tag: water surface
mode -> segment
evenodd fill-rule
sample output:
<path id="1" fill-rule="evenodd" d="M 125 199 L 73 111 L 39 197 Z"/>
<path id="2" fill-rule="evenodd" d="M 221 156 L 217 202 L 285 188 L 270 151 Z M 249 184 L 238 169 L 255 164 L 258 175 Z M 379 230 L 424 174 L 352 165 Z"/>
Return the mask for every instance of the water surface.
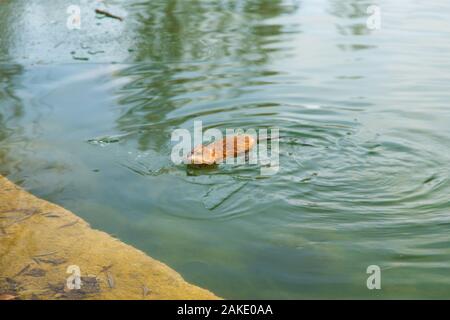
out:
<path id="1" fill-rule="evenodd" d="M 252 0 L 244 1 L 109 1 L 108 9 L 126 18 L 123 22 L 94 15 L 95 2 L 81 2 L 81 30 L 68 30 L 66 25 L 68 1 L 16 1 L 0 4 L 0 168 L 0 173 L 42 198 L 58 203 L 86 219 L 93 227 L 109 232 L 173 267 L 188 280 L 226 298 L 450 298 L 450 203 L 449 199 L 450 79 L 450 40 L 449 4 L 445 1 L 378 1 L 382 12 L 381 30 L 369 30 L 366 26 L 368 1 L 317 0 L 311 1 Z M 170 162 L 171 132 L 178 128 L 192 129 L 195 120 L 202 120 L 205 128 L 280 128 L 280 171 L 272 177 L 261 177 L 259 166 L 222 166 L 208 170 L 189 170 Z M 375 264 L 382 269 L 382 291 L 371 291 L 366 288 L 366 267 Z"/>

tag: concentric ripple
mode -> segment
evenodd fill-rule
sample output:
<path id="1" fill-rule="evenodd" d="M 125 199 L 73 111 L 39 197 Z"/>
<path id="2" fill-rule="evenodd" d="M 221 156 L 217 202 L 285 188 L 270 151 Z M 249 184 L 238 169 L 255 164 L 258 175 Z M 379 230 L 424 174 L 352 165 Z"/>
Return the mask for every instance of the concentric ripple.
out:
<path id="1" fill-rule="evenodd" d="M 128 13 L 123 24 L 86 17 L 86 27 L 96 28 L 67 35 L 53 25 L 45 25 L 43 30 L 53 30 L 39 46 L 32 42 L 43 35 L 34 33 L 46 11 L 56 9 L 32 0 L 32 8 L 41 10 L 34 21 L 30 12 L 18 13 L 16 19 L 6 19 L 11 9 L 24 8 L 25 1 L 8 2 L 0 13 L 0 23 L 5 35 L 0 44 L 0 88 L 0 172 L 37 195 L 63 205 L 89 221 L 95 227 L 114 234 L 175 268 L 188 280 L 227 298 L 374 298 L 374 293 L 366 288 L 368 265 L 379 265 L 383 273 L 383 290 L 375 297 L 392 298 L 449 298 L 450 224 L 450 162 L 449 63 L 445 52 L 449 52 L 449 19 L 442 13 L 450 9 L 444 2 L 378 1 L 383 11 L 382 30 L 373 31 L 366 28 L 368 2 L 328 0 L 306 1 L 185 1 L 157 0 L 114 2 L 112 8 Z M 261 164 L 193 168 L 171 163 L 172 131 L 182 128 L 193 131 L 195 121 L 202 121 L 204 128 L 279 129 L 280 170 L 273 176 L 261 175 Z M 102 50 L 87 62 L 73 61 L 70 51 L 83 52 L 87 40 L 92 50 Z M 63 20 L 52 10 L 57 26 Z"/>

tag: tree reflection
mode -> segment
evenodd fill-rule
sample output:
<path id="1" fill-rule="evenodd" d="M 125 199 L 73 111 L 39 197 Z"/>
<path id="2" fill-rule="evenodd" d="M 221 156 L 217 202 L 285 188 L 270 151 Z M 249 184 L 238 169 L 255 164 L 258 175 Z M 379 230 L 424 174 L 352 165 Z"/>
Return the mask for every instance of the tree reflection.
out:
<path id="1" fill-rule="evenodd" d="M 17 85 L 16 81 L 18 76 L 22 74 L 23 70 L 21 66 L 13 64 L 0 64 L 0 166 L 1 174 L 6 174 L 9 172 L 8 167 L 14 164 L 9 160 L 10 144 L 6 142 L 13 134 L 17 134 L 21 130 L 17 126 L 17 120 L 23 117 L 24 109 L 21 100 L 16 96 L 14 92 Z"/>
<path id="2" fill-rule="evenodd" d="M 136 43 L 135 60 L 142 63 L 123 71 L 121 75 L 133 78 L 132 82 L 123 87 L 120 93 L 120 103 L 124 106 L 122 115 L 117 120 L 119 130 L 138 135 L 139 149 L 158 148 L 168 141 L 167 137 L 173 128 L 183 125 L 197 117 L 208 115 L 207 103 L 242 96 L 242 88 L 259 85 L 263 76 L 277 74 L 270 64 L 279 51 L 284 50 L 278 46 L 284 33 L 293 32 L 286 29 L 286 25 L 275 19 L 295 12 L 298 8 L 295 1 L 269 0 L 223 1 L 198 1 L 166 0 L 164 1 L 151 1 L 133 7 L 132 12 L 138 19 L 137 32 L 141 40 Z M 179 116 L 173 114 L 188 104 L 192 111 L 179 112 Z"/>
<path id="3" fill-rule="evenodd" d="M 11 40 L 10 36 L 13 32 L 13 21 L 17 14 L 14 14 L 14 5 L 9 2 L 0 2 L 0 29 L 2 33 L 0 37 L 0 174 L 7 174 L 13 163 L 9 158 L 10 150 L 10 144 L 6 141 L 20 129 L 17 126 L 17 120 L 23 117 L 24 110 L 22 102 L 20 98 L 16 96 L 15 91 L 18 86 L 17 79 L 23 72 L 23 67 L 19 65 L 10 63 L 11 58 L 10 56 Z"/>
<path id="4" fill-rule="evenodd" d="M 343 23 L 336 25 L 337 29 L 340 34 L 345 36 L 350 35 L 357 36 L 369 34 L 370 32 L 366 25 L 366 21 L 368 17 L 367 8 L 371 5 L 371 1 L 348 1 L 330 0 L 330 14 L 343 19 Z"/>

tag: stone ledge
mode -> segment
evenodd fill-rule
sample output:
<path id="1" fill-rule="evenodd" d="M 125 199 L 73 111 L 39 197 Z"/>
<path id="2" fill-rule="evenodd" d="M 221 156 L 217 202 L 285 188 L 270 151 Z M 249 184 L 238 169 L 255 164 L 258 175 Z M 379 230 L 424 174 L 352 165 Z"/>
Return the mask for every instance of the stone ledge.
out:
<path id="1" fill-rule="evenodd" d="M 188 283 L 176 272 L 164 264 L 148 256 L 141 251 L 120 241 L 105 233 L 91 228 L 88 223 L 68 210 L 34 196 L 12 183 L 0 175 L 0 299 L 14 298 L 19 299 L 219 299 L 213 293 Z M 69 290 L 66 285 L 66 279 L 71 275 L 65 272 L 71 264 L 80 267 L 82 284 L 79 290 Z"/>

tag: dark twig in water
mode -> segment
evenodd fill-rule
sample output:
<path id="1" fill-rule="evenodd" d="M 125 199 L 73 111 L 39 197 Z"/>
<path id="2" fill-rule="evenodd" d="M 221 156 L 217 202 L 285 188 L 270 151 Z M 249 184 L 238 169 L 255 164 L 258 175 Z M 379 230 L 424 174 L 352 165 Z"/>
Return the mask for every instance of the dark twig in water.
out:
<path id="1" fill-rule="evenodd" d="M 263 141 L 266 141 L 279 140 L 286 137 L 282 136 L 279 136 L 277 137 L 258 137 L 257 142 L 259 143 Z"/>
<path id="2" fill-rule="evenodd" d="M 21 222 L 31 217 L 34 214 L 30 214 L 28 215 L 27 215 L 23 217 L 19 218 L 15 220 L 6 227 L 8 227 L 16 223 Z"/>
<path id="3" fill-rule="evenodd" d="M 123 21 L 123 18 L 116 15 L 110 13 L 104 10 L 100 9 L 95 9 L 95 11 L 97 14 L 101 14 L 106 16 L 112 18 L 122 21 Z"/>

